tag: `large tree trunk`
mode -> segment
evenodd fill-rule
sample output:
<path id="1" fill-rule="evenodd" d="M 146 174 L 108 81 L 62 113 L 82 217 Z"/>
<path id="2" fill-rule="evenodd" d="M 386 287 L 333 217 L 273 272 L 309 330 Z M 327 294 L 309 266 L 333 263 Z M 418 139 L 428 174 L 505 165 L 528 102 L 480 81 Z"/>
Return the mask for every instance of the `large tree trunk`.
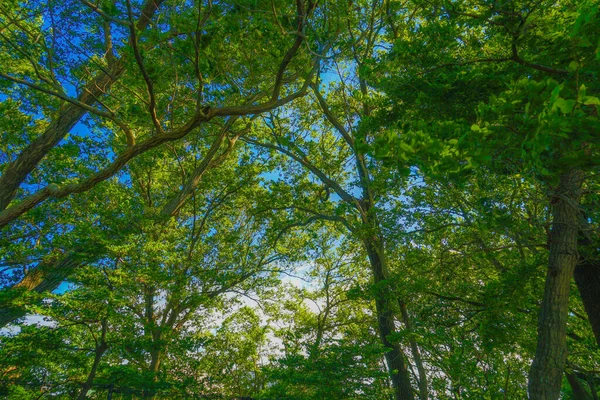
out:
<path id="1" fill-rule="evenodd" d="M 378 323 L 378 328 L 381 339 L 384 346 L 389 349 L 385 354 L 386 360 L 394 389 L 395 400 L 413 400 L 414 396 L 409 373 L 405 362 L 405 358 L 401 348 L 397 342 L 389 340 L 396 332 L 392 297 L 387 295 L 381 290 L 377 290 L 375 303 Z M 376 241 L 366 240 L 364 242 L 371 266 L 375 283 L 376 285 L 384 281 L 387 275 L 382 257 L 382 250 Z"/>
<path id="2" fill-rule="evenodd" d="M 561 176 L 559 185 L 551 199 L 553 221 L 548 243 L 549 253 L 549 263 L 544 294 L 538 321 L 538 341 L 535 357 L 530 370 L 529 383 L 529 395 L 531 400 L 555 400 L 559 398 L 563 374 L 567 356 L 566 331 L 570 285 L 573 274 L 578 261 L 577 243 L 580 219 L 579 210 L 583 173 L 577 169 Z"/>

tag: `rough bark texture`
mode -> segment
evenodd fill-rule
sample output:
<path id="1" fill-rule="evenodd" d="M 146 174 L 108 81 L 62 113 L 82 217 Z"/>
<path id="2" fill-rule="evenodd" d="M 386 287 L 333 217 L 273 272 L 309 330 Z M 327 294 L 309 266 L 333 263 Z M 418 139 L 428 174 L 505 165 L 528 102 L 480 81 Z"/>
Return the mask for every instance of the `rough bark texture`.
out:
<path id="1" fill-rule="evenodd" d="M 598 345 L 600 347 L 600 260 L 596 259 L 585 259 L 580 261 L 575 270 L 574 277 L 591 326 Z"/>
<path id="2" fill-rule="evenodd" d="M 577 169 L 561 176 L 559 185 L 551 198 L 553 223 L 548 242 L 549 254 L 549 263 L 544 294 L 538 321 L 538 340 L 535 357 L 531 367 L 529 379 L 529 395 L 531 400 L 558 400 L 560 393 L 560 389 L 567 356 L 566 329 L 568 310 L 568 303 L 571 279 L 578 261 L 578 255 L 577 246 L 580 216 L 579 206 L 581 197 L 582 172 Z"/>
<path id="3" fill-rule="evenodd" d="M 396 400 L 413 400 L 414 396 L 409 373 L 405 362 L 405 358 L 403 352 L 398 343 L 390 341 L 389 337 L 397 332 L 394 323 L 394 315 L 392 302 L 390 296 L 378 290 L 376 297 L 376 310 L 378 318 L 378 329 L 383 345 L 391 350 L 386 352 L 385 356 L 388 366 L 394 390 Z M 384 264 L 376 243 L 365 240 L 365 244 L 372 270 L 375 284 L 377 284 L 384 281 L 386 276 Z"/>

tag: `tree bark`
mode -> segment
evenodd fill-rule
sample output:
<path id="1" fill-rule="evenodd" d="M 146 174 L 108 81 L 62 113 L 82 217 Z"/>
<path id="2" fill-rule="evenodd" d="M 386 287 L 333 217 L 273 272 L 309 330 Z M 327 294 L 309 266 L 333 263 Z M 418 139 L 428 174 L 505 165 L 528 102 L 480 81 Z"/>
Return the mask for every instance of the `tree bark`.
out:
<path id="1" fill-rule="evenodd" d="M 403 322 L 406 330 L 409 334 L 409 341 L 413 358 L 418 372 L 419 400 L 428 400 L 429 397 L 428 392 L 428 384 L 426 372 L 422 360 L 418 344 L 415 338 L 412 334 L 413 330 L 406 304 L 401 298 L 398 301 L 401 312 Z"/>
<path id="2" fill-rule="evenodd" d="M 548 242 L 549 254 L 549 265 L 547 273 L 545 289 L 538 321 L 538 340 L 535 357 L 530 370 L 529 383 L 529 395 L 531 400 L 558 400 L 567 356 L 566 331 L 570 285 L 578 259 L 577 243 L 580 220 L 579 206 L 581 197 L 583 173 L 577 169 L 561 175 L 559 184 L 551 199 L 553 220 Z"/>
<path id="3" fill-rule="evenodd" d="M 94 360 L 86 381 L 83 385 L 78 397 L 78 400 L 85 400 L 90 389 L 92 388 L 95 377 L 101 358 L 104 354 L 108 348 L 106 341 L 106 334 L 108 327 L 108 322 L 105 318 L 102 322 L 102 331 L 100 341 L 95 350 Z"/>
<path id="4" fill-rule="evenodd" d="M 385 354 L 394 390 L 395 400 L 413 400 L 414 396 L 409 373 L 405 362 L 405 358 L 402 350 L 397 342 L 392 342 L 389 338 L 397 332 L 394 323 L 394 318 L 393 305 L 390 297 L 385 295 L 381 290 L 377 290 L 375 303 L 376 307 L 378 326 L 379 333 L 384 346 L 389 349 Z M 387 274 L 385 270 L 384 260 L 382 260 L 380 247 L 377 243 L 366 239 L 364 242 L 371 266 L 375 285 L 384 282 Z"/>
<path id="5" fill-rule="evenodd" d="M 600 260 L 596 259 L 582 259 L 575 269 L 574 276 L 582 301 L 595 337 L 599 347 L 600 345 Z"/>
<path id="6" fill-rule="evenodd" d="M 572 372 L 565 372 L 568 381 L 572 389 L 573 395 L 574 400 L 591 400 L 591 398 L 587 392 L 586 392 L 576 374 Z"/>

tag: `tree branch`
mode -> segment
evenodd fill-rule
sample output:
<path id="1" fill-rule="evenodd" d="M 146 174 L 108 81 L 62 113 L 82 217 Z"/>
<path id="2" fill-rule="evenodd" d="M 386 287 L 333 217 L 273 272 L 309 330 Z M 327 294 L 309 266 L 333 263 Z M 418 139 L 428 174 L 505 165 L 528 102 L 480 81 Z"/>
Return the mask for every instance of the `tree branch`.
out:
<path id="1" fill-rule="evenodd" d="M 359 211 L 362 209 L 358 199 L 357 199 L 342 188 L 338 183 L 333 180 L 311 163 L 310 163 L 306 157 L 301 157 L 282 147 L 268 143 L 262 143 L 254 139 L 246 138 L 242 138 L 246 142 L 258 146 L 275 150 L 288 156 L 302 165 L 315 175 L 326 185 L 330 187 L 345 201 L 355 206 Z"/>

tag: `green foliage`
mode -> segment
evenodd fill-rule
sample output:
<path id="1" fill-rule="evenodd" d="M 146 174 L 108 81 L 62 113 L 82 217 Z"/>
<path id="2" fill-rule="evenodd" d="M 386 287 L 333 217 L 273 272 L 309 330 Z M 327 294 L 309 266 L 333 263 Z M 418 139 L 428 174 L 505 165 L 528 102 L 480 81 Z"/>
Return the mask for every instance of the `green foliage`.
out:
<path id="1" fill-rule="evenodd" d="M 381 382 L 386 376 L 385 372 L 378 370 L 376 367 L 384 352 L 380 345 L 340 340 L 331 342 L 321 348 L 317 359 L 304 356 L 300 354 L 290 355 L 278 360 L 276 365 L 266 369 L 267 378 L 272 382 L 268 389 L 258 398 L 285 398 L 299 400 L 334 398 L 343 399 L 379 399 L 386 396 L 386 392 Z"/>
<path id="2" fill-rule="evenodd" d="M 389 399 L 400 396 L 391 381 L 404 377 L 415 394 L 434 399 L 521 399 L 527 397 L 528 373 L 536 351 L 539 310 L 544 294 L 555 203 L 565 196 L 555 191 L 562 175 L 575 170 L 585 175 L 581 204 L 573 204 L 580 214 L 579 261 L 597 261 L 598 205 L 600 10 L 592 0 L 528 1 L 282 1 L 112 1 L 20 2 L 9 0 L 0 4 L 0 179 L 4 182 L 30 158 L 36 159 L 8 194 L 0 186 L 0 217 L 8 221 L 0 234 L 0 321 L 7 329 L 0 331 L 0 396 L 17 399 L 52 398 L 134 398 Z M 600 384 L 597 341 L 582 297 L 573 283 L 566 317 L 569 354 L 565 372 L 577 377 L 591 397 Z M 406 373 L 387 365 L 393 356 L 407 363 Z M 564 378 L 562 397 L 576 396 L 576 389 Z M 35 146 L 54 134 L 44 149 Z"/>

